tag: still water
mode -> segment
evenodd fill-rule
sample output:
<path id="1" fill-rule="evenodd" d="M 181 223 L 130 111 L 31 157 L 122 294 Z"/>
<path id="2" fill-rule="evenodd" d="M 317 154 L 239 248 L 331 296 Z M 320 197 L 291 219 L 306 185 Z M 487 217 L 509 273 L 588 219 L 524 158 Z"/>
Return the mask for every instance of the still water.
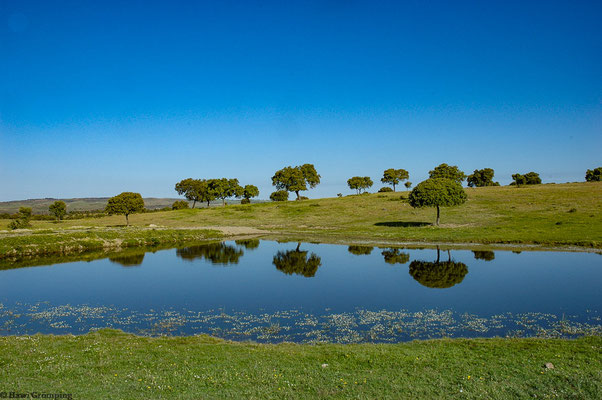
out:
<path id="1" fill-rule="evenodd" d="M 387 248 L 267 241 L 252 239 L 141 253 L 86 262 L 73 262 L 35 267 L 0 270 L 0 334 L 65 333 L 82 334 L 105 326 L 145 335 L 189 335 L 203 333 L 234 340 L 314 342 L 396 342 L 423 338 L 515 336 L 573 337 L 585 334 L 602 334 L 602 255 L 589 253 L 485 251 Z"/>

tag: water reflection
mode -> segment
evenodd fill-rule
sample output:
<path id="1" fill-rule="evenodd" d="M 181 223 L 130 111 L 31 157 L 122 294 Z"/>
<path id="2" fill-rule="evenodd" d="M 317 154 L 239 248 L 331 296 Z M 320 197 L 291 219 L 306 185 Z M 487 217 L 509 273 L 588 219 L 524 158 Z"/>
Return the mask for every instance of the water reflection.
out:
<path id="1" fill-rule="evenodd" d="M 234 246 L 228 245 L 224 243 L 214 243 L 210 244 L 207 244 L 183 248 L 176 250 L 176 255 L 184 260 L 191 261 L 198 259 L 205 259 L 214 264 L 226 265 L 233 264 L 238 264 L 239 260 L 244 254 L 243 250 L 239 249 Z"/>
<path id="2" fill-rule="evenodd" d="M 123 256 L 109 257 L 109 261 L 119 264 L 125 267 L 137 266 L 141 265 L 144 259 L 146 253 L 141 253 L 139 254 L 127 255 Z"/>
<path id="3" fill-rule="evenodd" d="M 431 288 L 449 288 L 462 282 L 465 276 L 468 272 L 468 268 L 464 263 L 452 261 L 449 250 L 448 251 L 448 261 L 440 261 L 440 251 L 437 247 L 437 260 L 433 262 L 416 260 L 411 262 L 409 268 L 409 274 L 417 281 L 424 286 Z"/>
<path id="4" fill-rule="evenodd" d="M 244 239 L 240 240 L 236 240 L 235 243 L 240 246 L 242 246 L 249 250 L 255 249 L 259 247 L 260 242 L 259 239 Z"/>
<path id="5" fill-rule="evenodd" d="M 384 256 L 384 261 L 389 264 L 404 264 L 409 262 L 410 256 L 408 253 L 402 252 L 400 249 L 392 248 L 384 250 L 381 254 Z"/>
<path id="6" fill-rule="evenodd" d="M 355 255 L 368 255 L 372 252 L 374 247 L 370 246 L 368 246 L 352 245 L 348 247 L 348 252 Z"/>
<path id="7" fill-rule="evenodd" d="M 277 269 L 288 275 L 297 274 L 306 277 L 314 277 L 321 263 L 321 258 L 314 253 L 311 253 L 308 258 L 308 251 L 304 251 L 300 250 L 300 243 L 298 243 L 296 249 L 283 252 L 279 250 L 273 258 L 273 263 Z"/>
<path id="8" fill-rule="evenodd" d="M 475 259 L 478 260 L 491 261 L 495 259 L 495 253 L 492 251 L 472 251 Z"/>

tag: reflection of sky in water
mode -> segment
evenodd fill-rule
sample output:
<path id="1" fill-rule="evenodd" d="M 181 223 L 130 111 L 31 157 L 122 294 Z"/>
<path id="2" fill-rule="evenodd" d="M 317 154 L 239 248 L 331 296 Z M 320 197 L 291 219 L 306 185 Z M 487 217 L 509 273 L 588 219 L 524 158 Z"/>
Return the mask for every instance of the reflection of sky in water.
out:
<path id="1" fill-rule="evenodd" d="M 485 318 L 506 313 L 518 314 L 537 313 L 569 317 L 578 322 L 602 311 L 602 297 L 599 292 L 602 281 L 602 257 L 596 254 L 556 252 L 524 252 L 517 254 L 507 251 L 476 253 L 465 250 L 451 250 L 451 264 L 446 251 L 441 251 L 438 265 L 436 249 L 389 251 L 385 249 L 348 249 L 347 245 L 303 244 L 262 241 L 258 248 L 256 243 L 247 243 L 247 248 L 231 242 L 182 250 L 169 250 L 117 258 L 0 271 L 0 301 L 8 311 L 18 303 L 31 304 L 46 302 L 42 307 L 69 305 L 105 306 L 140 313 L 156 310 L 173 310 L 184 314 L 218 309 L 255 314 L 294 310 L 309 315 L 354 313 L 358 310 L 419 312 L 425 310 L 451 310 L 455 315 L 472 314 Z M 421 276 L 448 288 L 430 288 L 422 285 L 409 274 L 411 262 L 424 261 L 413 265 L 426 266 Z M 444 277 L 431 273 L 430 265 L 449 268 Z"/>

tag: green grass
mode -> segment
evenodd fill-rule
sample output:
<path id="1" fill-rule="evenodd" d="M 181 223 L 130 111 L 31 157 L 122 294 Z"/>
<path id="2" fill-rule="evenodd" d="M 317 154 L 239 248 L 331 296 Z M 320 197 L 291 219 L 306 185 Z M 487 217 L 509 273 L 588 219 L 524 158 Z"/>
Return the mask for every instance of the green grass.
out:
<path id="1" fill-rule="evenodd" d="M 133 215 L 129 219 L 133 225 L 142 227 L 154 224 L 166 227 L 191 227 L 234 226 L 260 228 L 276 236 L 310 237 L 314 240 L 331 241 L 420 242 L 474 243 L 497 244 L 509 243 L 557 246 L 570 245 L 602 249 L 602 183 L 575 183 L 538 185 L 523 187 L 491 187 L 466 189 L 469 201 L 462 206 L 442 209 L 441 226 L 434 227 L 435 209 L 413 209 L 406 203 L 408 192 L 387 193 L 276 203 L 265 203 L 173 211 Z M 122 215 L 102 218 L 66 221 L 60 224 L 44 221 L 33 221 L 34 229 L 57 229 L 81 226 L 111 227 L 125 223 Z M 0 220 L 0 229 L 6 227 L 8 220 Z"/>
<path id="2" fill-rule="evenodd" d="M 426 341 L 396 344 L 318 345 L 231 343 L 203 336 L 160 338 L 139 337 L 111 330 L 77 336 L 28 336 L 0 338 L 0 391 L 55 393 L 72 393 L 74 398 L 171 399 L 214 398 L 253 399 L 278 398 L 355 398 L 368 399 L 403 398 L 422 399 L 445 398 L 480 398 L 495 399 L 528 398 L 597 399 L 602 398 L 602 337 L 591 337 L 574 340 L 534 339 L 461 339 Z M 543 364 L 553 362 L 555 369 L 546 369 Z"/>
<path id="3" fill-rule="evenodd" d="M 142 229 L 134 227 L 115 229 L 100 228 L 102 229 L 89 228 L 81 230 L 65 231 L 59 231 L 41 230 L 22 235 L 11 235 L 0 239 L 0 268 L 6 268 L 6 263 L 23 262 L 27 264 L 28 258 L 43 256 L 64 257 L 81 254 L 93 253 L 100 256 L 104 252 L 113 252 L 124 249 L 146 247 L 151 248 L 180 245 L 210 239 L 217 239 L 222 237 L 221 233 L 213 230 L 195 229 Z"/>

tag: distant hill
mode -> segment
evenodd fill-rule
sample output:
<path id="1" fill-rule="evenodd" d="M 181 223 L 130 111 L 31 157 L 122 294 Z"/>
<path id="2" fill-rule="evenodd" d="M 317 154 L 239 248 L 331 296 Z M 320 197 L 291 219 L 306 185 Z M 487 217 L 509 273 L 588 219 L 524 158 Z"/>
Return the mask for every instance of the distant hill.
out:
<path id="1" fill-rule="evenodd" d="M 0 202 L 0 213 L 16 213 L 21 206 L 31 207 L 34 214 L 49 214 L 48 206 L 57 200 L 61 200 L 66 203 L 68 212 L 75 211 L 87 211 L 100 210 L 104 209 L 107 203 L 108 197 L 100 197 L 98 198 L 83 198 L 61 199 L 50 198 L 38 199 L 31 199 L 15 201 Z M 158 209 L 166 207 L 171 207 L 174 201 L 183 199 L 169 198 L 144 198 L 146 208 L 151 209 Z"/>

